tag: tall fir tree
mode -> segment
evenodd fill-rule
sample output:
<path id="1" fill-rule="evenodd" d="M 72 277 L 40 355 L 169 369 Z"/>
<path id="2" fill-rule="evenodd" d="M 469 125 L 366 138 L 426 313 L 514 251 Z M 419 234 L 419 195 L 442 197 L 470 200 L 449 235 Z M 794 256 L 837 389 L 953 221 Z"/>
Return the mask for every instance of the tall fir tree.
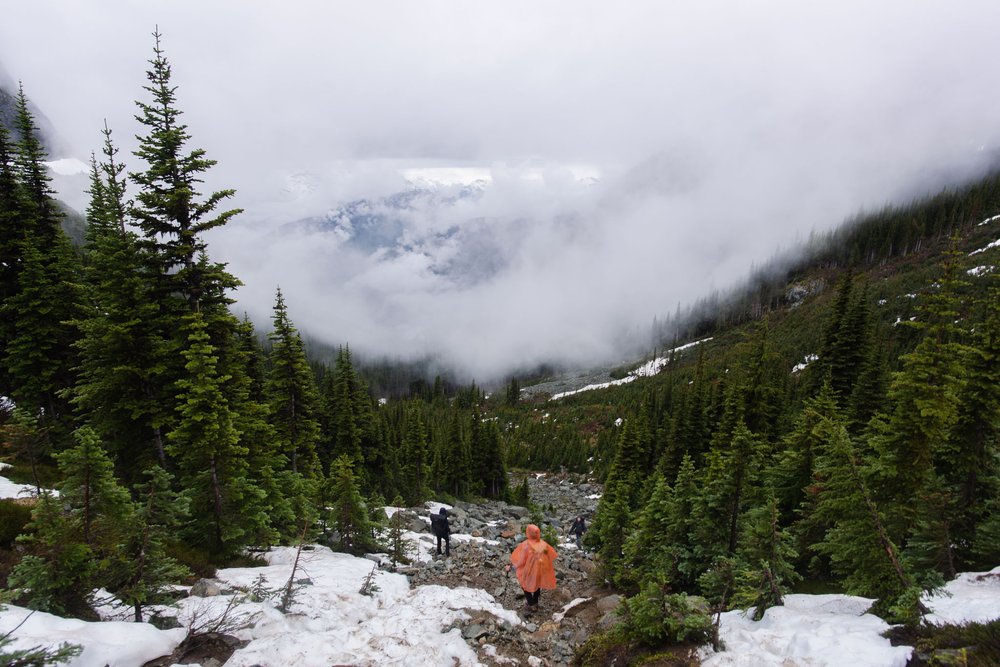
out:
<path id="1" fill-rule="evenodd" d="M 75 388 L 73 402 L 115 457 L 126 479 L 134 483 L 139 481 L 142 468 L 154 462 L 166 465 L 164 426 L 169 416 L 165 410 L 164 366 L 159 357 L 164 344 L 156 327 L 159 318 L 159 308 L 143 270 L 144 260 L 137 235 L 127 228 L 126 185 L 110 129 L 105 126 L 102 162 L 93 161 L 86 238 L 87 259 L 84 284 L 88 309 L 78 322 L 81 336 L 75 344 L 80 354 L 79 378 Z"/>
<path id="2" fill-rule="evenodd" d="M 292 471 L 314 479 L 321 473 L 316 447 L 320 434 L 320 427 L 318 419 L 319 399 L 314 376 L 307 362 L 301 337 L 290 320 L 282 293 L 279 288 L 276 295 L 273 319 L 273 331 L 269 336 L 272 346 L 265 390 L 271 409 L 272 418 L 280 448 L 290 462 Z"/>
<path id="3" fill-rule="evenodd" d="M 80 315 L 79 261 L 61 226 L 62 215 L 56 203 L 44 162 L 45 153 L 22 86 L 17 96 L 15 122 L 19 135 L 10 166 L 0 170 L 7 187 L 13 173 L 16 213 L 5 216 L 15 227 L 4 234 L 5 253 L 13 250 L 10 274 L 14 281 L 14 293 L 7 295 L 0 306 L 5 346 L 0 359 L 0 376 L 6 382 L 9 395 L 24 409 L 34 412 L 46 428 L 46 432 L 59 443 L 69 445 L 74 416 L 65 394 L 75 381 L 76 355 L 72 345 L 78 334 L 73 323 Z"/>
<path id="4" fill-rule="evenodd" d="M 145 133 L 137 137 L 140 143 L 134 154 L 148 166 L 144 170 L 129 173 L 138 188 L 135 202 L 130 211 L 142 232 L 162 299 L 175 294 L 186 304 L 187 310 L 194 310 L 200 305 L 203 309 L 221 296 L 214 282 L 230 288 L 237 282 L 220 264 L 201 265 L 200 259 L 206 248 L 203 233 L 225 224 L 241 211 L 237 208 L 216 213 L 218 205 L 235 194 L 233 189 L 215 191 L 203 199 L 197 189 L 205 174 L 217 162 L 206 158 L 204 149 L 187 149 L 191 137 L 180 118 L 182 112 L 177 108 L 176 88 L 171 81 L 172 69 L 161 47 L 161 34 L 155 31 L 154 56 L 146 73 L 148 82 L 143 88 L 150 96 L 149 102 L 136 101 L 139 111 L 135 119 L 145 127 Z"/>
<path id="5" fill-rule="evenodd" d="M 263 493 L 250 480 L 246 448 L 241 445 L 233 414 L 221 388 L 230 378 L 217 372 L 218 358 L 206 332 L 206 324 L 198 311 L 186 316 L 184 329 L 189 343 L 182 353 L 185 363 L 186 376 L 178 382 L 177 425 L 169 434 L 169 453 L 175 458 L 180 474 L 180 482 L 191 501 L 191 521 L 186 530 L 188 538 L 214 554 L 231 555 L 249 543 L 254 536 L 266 531 L 267 521 Z"/>
<path id="6" fill-rule="evenodd" d="M 413 404 L 406 411 L 405 421 L 401 451 L 401 456 L 403 468 L 402 475 L 402 484 L 404 492 L 404 498 L 409 506 L 415 505 L 424 501 L 429 496 L 429 486 L 431 454 L 423 419 L 418 404 Z"/>
<path id="7" fill-rule="evenodd" d="M 15 173 L 13 161 L 13 145 L 6 127 L 0 124 L 0 310 L 6 301 L 17 293 L 17 280 L 21 262 L 21 247 L 26 233 L 22 228 L 24 217 L 21 212 L 20 200 L 20 189 Z M 12 322 L 7 318 L 0 318 L 0 349 L 6 349 L 13 334 Z M 11 387 L 6 365 L 0 357 L 0 395 L 9 395 Z"/>
<path id="8" fill-rule="evenodd" d="M 905 620 L 912 619 L 919 603 L 912 593 L 919 590 L 901 557 L 898 546 L 891 536 L 883 513 L 869 487 L 870 470 L 858 455 L 843 423 L 839 421 L 830 421 L 823 426 L 826 436 L 826 446 L 817 461 L 815 475 L 822 485 L 813 510 L 817 520 L 830 526 L 822 541 L 812 545 L 812 549 L 829 557 L 833 570 L 848 593 L 877 598 L 874 610 L 879 614 Z"/>
<path id="9" fill-rule="evenodd" d="M 888 419 L 875 434 L 872 441 L 879 455 L 876 468 L 880 503 L 887 515 L 887 522 L 893 540 L 901 544 L 919 520 L 921 508 L 930 506 L 920 502 L 924 495 L 938 490 L 936 462 L 947 450 L 952 429 L 958 420 L 960 399 L 964 384 L 963 359 L 968 350 L 962 330 L 956 322 L 960 319 L 960 290 L 966 285 L 959 277 L 958 254 L 951 250 L 946 256 L 941 278 L 924 296 L 919 318 L 912 324 L 924 334 L 916 348 L 902 357 L 902 369 L 894 375 L 888 397 L 893 409 Z"/>
<path id="10" fill-rule="evenodd" d="M 354 464 L 350 456 L 342 455 L 332 463 L 330 479 L 332 504 L 330 522 L 332 528 L 336 530 L 339 540 L 339 548 L 349 553 L 360 554 L 367 548 L 372 546 L 371 532 L 366 507 L 353 471 Z"/>

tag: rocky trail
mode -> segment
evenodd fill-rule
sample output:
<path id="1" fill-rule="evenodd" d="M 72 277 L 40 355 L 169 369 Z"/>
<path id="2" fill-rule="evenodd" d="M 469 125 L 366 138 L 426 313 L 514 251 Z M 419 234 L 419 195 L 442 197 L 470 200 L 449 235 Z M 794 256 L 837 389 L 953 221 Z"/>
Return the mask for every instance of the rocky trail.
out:
<path id="1" fill-rule="evenodd" d="M 597 630 L 610 627 L 620 598 L 606 589 L 593 575 L 595 567 L 591 555 L 577 549 L 566 532 L 576 515 L 584 515 L 589 522 L 597 504 L 601 488 L 576 475 L 530 475 L 529 480 L 530 497 L 548 523 L 559 532 L 560 542 L 553 545 L 560 554 L 555 563 L 558 589 L 542 592 L 538 610 L 531 614 L 523 612 L 523 593 L 514 574 L 505 570 L 510 555 L 531 519 L 526 508 L 495 502 L 480 504 L 458 503 L 449 514 L 453 538 L 450 558 L 442 556 L 399 569 L 409 577 L 412 585 L 465 586 L 484 589 L 506 608 L 519 612 L 525 624 L 518 627 L 481 612 L 471 612 L 473 618 L 458 624 L 466 641 L 476 650 L 482 662 L 488 665 L 569 665 L 576 648 Z M 421 541 L 435 542 L 427 530 L 425 518 L 409 512 L 408 527 L 419 533 Z"/>

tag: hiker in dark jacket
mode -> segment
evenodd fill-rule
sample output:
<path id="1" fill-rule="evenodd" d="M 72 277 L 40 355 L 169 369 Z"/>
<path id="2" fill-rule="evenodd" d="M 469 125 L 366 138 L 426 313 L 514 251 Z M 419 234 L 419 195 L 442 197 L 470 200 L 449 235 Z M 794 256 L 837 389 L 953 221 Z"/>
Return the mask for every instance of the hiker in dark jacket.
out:
<path id="1" fill-rule="evenodd" d="M 577 516 L 569 530 L 569 534 L 575 536 L 576 545 L 579 550 L 583 547 L 581 541 L 583 535 L 587 529 L 585 522 L 582 516 Z"/>
<path id="2" fill-rule="evenodd" d="M 441 545 L 443 539 L 445 544 L 445 555 L 450 557 L 450 528 L 448 518 L 447 509 L 442 507 L 437 514 L 430 514 L 431 524 L 431 530 L 437 539 L 437 554 L 441 556 Z"/>

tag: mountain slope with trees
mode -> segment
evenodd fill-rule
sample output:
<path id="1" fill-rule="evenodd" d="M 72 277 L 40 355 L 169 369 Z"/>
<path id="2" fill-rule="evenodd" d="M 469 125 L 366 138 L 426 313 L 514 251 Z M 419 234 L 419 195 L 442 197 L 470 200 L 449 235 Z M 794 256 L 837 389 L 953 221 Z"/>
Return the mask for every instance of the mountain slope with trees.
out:
<path id="1" fill-rule="evenodd" d="M 0 129 L 0 395 L 9 397 L 0 415 L 0 438 L 14 478 L 62 491 L 60 502 L 43 492 L 29 515 L 13 501 L 0 502 L 6 521 L 2 573 L 13 598 L 35 608 L 88 616 L 92 591 L 102 588 L 129 602 L 138 620 L 172 579 L 240 561 L 250 550 L 314 539 L 353 553 L 372 547 L 371 512 L 397 496 L 410 507 L 428 500 L 507 498 L 530 504 L 525 490 L 508 490 L 508 468 L 592 474 L 606 486 L 586 541 L 598 552 L 606 579 L 631 596 L 628 609 L 691 609 L 690 596 L 703 596 L 718 609 L 754 604 L 759 615 L 802 581 L 877 598 L 876 611 L 888 618 L 913 622 L 921 612 L 920 594 L 963 570 L 988 569 L 1000 562 L 1000 395 L 997 358 L 1000 335 L 1000 172 L 930 198 L 855 219 L 788 260 L 751 276 L 745 288 L 704 301 L 664 323 L 662 371 L 632 382 L 557 399 L 521 391 L 532 378 L 511 378 L 505 392 L 428 377 L 400 389 L 414 368 L 360 367 L 347 346 L 311 356 L 277 285 L 271 331 L 260 332 L 232 312 L 231 293 L 240 280 L 209 255 L 204 232 L 238 220 L 239 210 L 224 208 L 234 191 L 199 192 L 201 182 L 215 163 L 196 147 L 182 118 L 173 74 L 157 34 L 137 115 L 139 147 L 129 159 L 120 156 L 108 127 L 92 168 L 86 244 L 78 250 L 67 240 L 44 167 L 45 156 L 23 89 L 17 101 L 17 139 Z M 381 401 L 368 382 L 394 387 L 399 394 Z M 641 637 L 663 634 L 632 619 Z"/>

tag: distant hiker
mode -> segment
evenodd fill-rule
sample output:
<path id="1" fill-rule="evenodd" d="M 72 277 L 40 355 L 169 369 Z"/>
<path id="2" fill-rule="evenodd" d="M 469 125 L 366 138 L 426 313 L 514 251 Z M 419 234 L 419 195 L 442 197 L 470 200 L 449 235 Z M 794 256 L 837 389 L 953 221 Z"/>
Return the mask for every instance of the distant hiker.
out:
<path id="1" fill-rule="evenodd" d="M 583 535 L 587 529 L 583 516 L 577 516 L 569 530 L 569 534 L 575 537 L 575 542 L 578 549 L 582 549 L 582 545 L 581 541 Z"/>
<path id="2" fill-rule="evenodd" d="M 437 537 L 437 554 L 441 555 L 441 550 L 442 540 L 444 540 L 445 546 L 445 555 L 450 557 L 450 527 L 448 517 L 447 509 L 442 507 L 437 514 L 430 515 L 432 533 Z"/>
<path id="3" fill-rule="evenodd" d="M 529 524 L 526 528 L 526 539 L 515 548 L 510 558 L 520 584 L 525 593 L 525 611 L 530 613 L 534 611 L 538 604 L 541 589 L 556 589 L 556 582 L 553 561 L 558 557 L 558 553 L 548 543 L 541 539 L 540 529 L 535 524 Z M 511 566 L 507 566 L 508 572 Z"/>

